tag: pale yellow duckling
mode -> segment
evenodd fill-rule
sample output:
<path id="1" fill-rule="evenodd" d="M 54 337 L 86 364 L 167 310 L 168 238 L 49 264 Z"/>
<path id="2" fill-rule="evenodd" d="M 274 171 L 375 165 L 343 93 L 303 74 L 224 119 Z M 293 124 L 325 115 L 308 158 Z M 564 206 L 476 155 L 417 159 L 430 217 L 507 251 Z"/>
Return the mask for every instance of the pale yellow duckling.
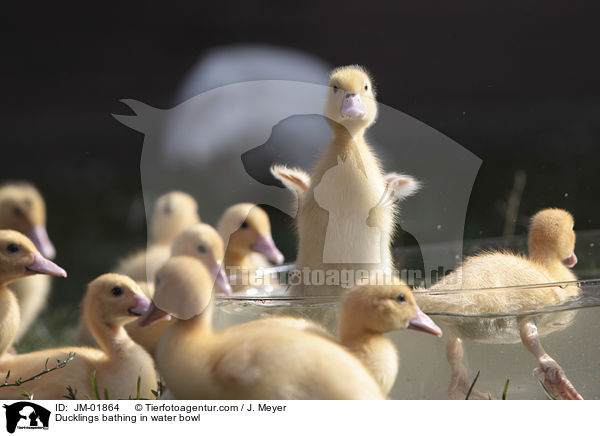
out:
<path id="1" fill-rule="evenodd" d="M 298 239 L 298 250 L 296 266 L 300 271 L 305 269 L 326 271 L 346 269 L 376 271 L 391 271 L 393 265 L 390 246 L 394 225 L 394 203 L 387 201 L 386 182 L 378 160 L 365 139 L 365 130 L 375 122 L 378 112 L 372 80 L 364 69 L 358 66 L 336 68 L 331 72 L 325 113 L 333 132 L 333 138 L 321 154 L 310 174 L 311 182 L 304 196 L 300 199 L 297 219 Z M 309 295 L 338 294 L 344 290 L 341 286 L 308 284 L 303 283 L 290 289 L 291 294 Z"/>
<path id="2" fill-rule="evenodd" d="M 22 183 L 8 183 L 0 187 L 0 228 L 16 230 L 24 234 L 32 241 L 43 256 L 49 259 L 53 259 L 56 253 L 54 246 L 50 240 L 46 228 L 46 206 L 43 198 L 37 189 L 32 184 L 20 182 Z M 50 275 L 36 275 L 15 281 L 10 286 L 19 301 L 20 316 L 21 322 L 15 340 L 17 341 L 24 335 L 46 304 L 51 286 Z"/>
<path id="3" fill-rule="evenodd" d="M 224 255 L 224 251 L 222 239 L 215 229 L 208 224 L 200 223 L 190 227 L 180 234 L 173 242 L 171 252 L 173 256 L 189 256 L 197 258 L 208 268 L 216 286 L 215 290 L 231 295 L 231 289 L 221 264 Z M 142 328 L 138 320 L 127 325 L 126 329 L 132 339 L 146 349 L 151 355 L 155 354 L 156 348 L 164 331 L 168 328 L 173 321 L 157 323 Z M 140 283 L 147 296 L 152 299 L 154 292 L 153 284 Z"/>
<path id="4" fill-rule="evenodd" d="M 61 268 L 41 255 L 31 241 L 21 233 L 11 230 L 0 230 L 0 358 L 3 358 L 15 339 L 19 326 L 20 318 L 18 301 L 12 291 L 7 287 L 8 283 L 26 276 L 37 274 L 46 274 L 61 277 L 66 277 L 66 272 Z"/>
<path id="5" fill-rule="evenodd" d="M 178 319 L 163 335 L 157 350 L 156 361 L 160 372 L 175 397 L 179 399 L 384 399 L 380 389 L 368 371 L 356 357 L 334 342 L 318 335 L 281 325 L 273 329 L 273 324 L 256 322 L 234 325 L 220 331 L 214 331 L 212 325 L 213 295 L 211 291 L 213 280 L 205 265 L 190 257 L 180 256 L 172 258 L 158 271 L 154 307 L 143 319 L 143 323 L 151 323 L 155 320 L 171 315 Z"/>
<path id="6" fill-rule="evenodd" d="M 399 366 L 399 360 L 397 350 L 392 341 L 383 335 L 394 330 L 413 329 L 439 336 L 443 335 L 441 329 L 426 315 L 418 307 L 409 287 L 401 281 L 396 279 L 394 283 L 379 285 L 375 284 L 358 286 L 347 293 L 340 309 L 339 334 L 339 341 L 361 360 L 364 365 L 368 368 L 381 387 L 383 393 L 387 395 L 391 390 L 395 382 Z"/>
<path id="7" fill-rule="evenodd" d="M 148 281 L 152 284 L 154 271 L 164 263 L 170 256 L 171 245 L 176 236 L 189 227 L 200 222 L 197 203 L 193 197 L 186 193 L 178 191 L 171 191 L 159 197 L 155 203 L 151 219 L 151 240 L 147 250 L 142 250 L 121 260 L 116 268 L 116 272 L 127 275 L 137 281 Z"/>
<path id="8" fill-rule="evenodd" d="M 502 252 L 487 253 L 466 259 L 462 266 L 431 287 L 430 291 L 489 288 L 572 281 L 577 279 L 570 269 L 578 261 L 574 251 L 575 243 L 574 220 L 569 212 L 559 209 L 543 209 L 531 218 L 528 243 L 529 257 Z M 539 365 L 534 372 L 545 374 L 545 384 L 553 393 L 567 399 L 582 399 L 570 383 L 560 365 L 545 352 L 538 337 L 566 328 L 575 316 L 575 310 L 534 316 L 523 316 L 516 318 L 477 318 L 445 317 L 446 321 L 453 334 L 447 346 L 447 355 L 453 371 L 452 388 L 460 392 L 455 396 L 464 398 L 463 391 L 469 386 L 470 381 L 461 362 L 463 353 L 461 338 L 490 343 L 516 343 L 521 341 L 537 360 Z M 494 290 L 440 293 L 419 293 L 415 295 L 420 306 L 428 312 L 454 313 L 467 315 L 501 313 L 517 313 L 559 305 L 578 296 L 581 290 L 574 284 L 569 286 L 557 286 Z"/>
<path id="9" fill-rule="evenodd" d="M 104 274 L 89 284 L 83 303 L 83 314 L 90 330 L 101 349 L 82 347 L 65 347 L 54 349 L 42 350 L 20 355 L 7 355 L 0 363 L 0 376 L 4 379 L 8 370 L 12 370 L 9 382 L 13 382 L 19 377 L 26 378 L 43 371 L 46 361 L 65 360 L 71 351 L 76 353 L 75 359 L 64 368 L 44 375 L 39 379 L 28 382 L 26 386 L 0 389 L 0 399 L 21 399 L 23 388 L 32 393 L 36 399 L 61 400 L 67 393 L 66 387 L 70 386 L 77 390 L 77 399 L 94 398 L 91 382 L 91 374 L 95 372 L 98 391 L 103 398 L 106 389 L 110 399 L 125 399 L 136 396 L 138 376 L 141 383 L 140 395 L 144 398 L 154 398 L 151 391 L 157 388 L 156 374 L 152 357 L 127 335 L 124 325 L 136 319 L 150 307 L 150 300 L 145 296 L 137 283 L 128 277 L 117 274 Z"/>
<path id="10" fill-rule="evenodd" d="M 265 267 L 269 265 L 265 258 L 276 264 L 282 264 L 285 258 L 276 246 L 271 234 L 271 225 L 268 215 L 262 208 L 250 203 L 239 203 L 227 208 L 217 224 L 217 229 L 224 241 L 226 248 L 224 262 L 227 274 L 232 281 L 235 291 L 249 286 L 266 284 L 267 277 L 256 278 L 255 271 L 260 267 Z"/>

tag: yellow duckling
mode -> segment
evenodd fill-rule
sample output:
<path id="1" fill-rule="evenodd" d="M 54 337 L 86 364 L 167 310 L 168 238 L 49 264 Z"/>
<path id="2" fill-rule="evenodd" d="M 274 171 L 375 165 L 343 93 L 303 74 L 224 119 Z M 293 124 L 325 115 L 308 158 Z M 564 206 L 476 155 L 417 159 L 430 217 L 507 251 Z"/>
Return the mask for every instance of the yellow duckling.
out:
<path id="1" fill-rule="evenodd" d="M 72 351 L 76 353 L 75 359 L 65 368 L 43 375 L 40 379 L 32 381 L 21 387 L 0 388 L 0 399 L 21 399 L 23 388 L 32 393 L 36 399 L 60 400 L 67 392 L 66 387 L 70 386 L 77 390 L 78 399 L 94 398 L 91 382 L 91 374 L 95 372 L 98 391 L 102 397 L 106 388 L 111 399 L 125 399 L 136 396 L 138 376 L 141 382 L 141 398 L 154 398 L 151 391 L 157 388 L 156 374 L 152 357 L 127 335 L 124 325 L 138 318 L 150 307 L 151 302 L 143 293 L 139 286 L 131 278 L 118 274 L 104 274 L 89 284 L 83 303 L 83 314 L 90 330 L 101 349 L 82 347 L 65 347 L 54 349 L 42 350 L 20 355 L 7 355 L 0 363 L 0 376 L 4 379 L 8 370 L 11 370 L 9 384 L 19 377 L 26 378 L 41 372 L 44 368 L 46 361 L 65 360 Z"/>
<path id="2" fill-rule="evenodd" d="M 26 183 L 9 183 L 0 187 L 0 228 L 16 230 L 24 234 L 32 241 L 43 256 L 49 259 L 54 259 L 56 251 L 48 236 L 46 229 L 46 207 L 43 198 L 39 192 L 33 185 Z M 17 341 L 23 336 L 45 306 L 51 287 L 50 275 L 36 275 L 15 281 L 10 286 L 19 301 L 21 323 L 15 339 Z"/>
<path id="3" fill-rule="evenodd" d="M 570 268 L 576 265 L 574 221 L 570 213 L 560 209 L 544 209 L 535 214 L 531 220 L 528 239 L 529 257 L 500 252 L 487 253 L 466 259 L 461 267 L 446 276 L 430 288 L 430 291 L 465 289 L 496 288 L 577 280 Z M 461 338 L 488 343 L 517 343 L 521 341 L 537 360 L 539 365 L 534 372 L 545 374 L 545 384 L 552 393 L 567 399 L 582 399 L 570 383 L 560 365 L 545 352 L 540 342 L 539 337 L 567 327 L 575 316 L 576 311 L 565 311 L 535 316 L 522 316 L 513 319 L 485 317 L 479 318 L 444 317 L 453 334 L 447 346 L 447 355 L 452 368 L 451 396 L 463 397 L 463 392 L 471 383 L 461 362 L 463 353 Z M 498 313 L 519 313 L 561 304 L 578 296 L 581 290 L 575 284 L 568 286 L 557 286 L 510 289 L 439 293 L 416 293 L 417 302 L 426 312 L 456 313 L 468 315 Z"/>
<path id="4" fill-rule="evenodd" d="M 262 285 L 269 278 L 255 278 L 255 271 L 260 267 L 264 267 L 269 265 L 265 258 L 274 263 L 279 264 L 283 263 L 284 257 L 275 244 L 272 237 L 269 217 L 263 209 L 251 203 L 239 203 L 227 208 L 217 224 L 217 229 L 224 241 L 226 248 L 224 260 L 226 271 L 231 280 L 236 280 L 233 287 L 237 290 L 252 285 Z"/>
<path id="5" fill-rule="evenodd" d="M 398 371 L 399 361 L 397 350 L 392 341 L 383 335 L 394 330 L 413 329 L 439 336 L 443 335 L 441 329 L 426 315 L 418 307 L 409 287 L 400 281 L 396 279 L 394 283 L 382 285 L 360 285 L 347 293 L 340 309 L 339 334 L 339 342 L 356 355 L 369 370 L 379 384 L 383 392 L 386 396 L 391 390 L 395 382 Z"/>
<path id="6" fill-rule="evenodd" d="M 378 160 L 365 139 L 365 130 L 375 122 L 378 112 L 372 80 L 365 70 L 358 66 L 348 66 L 335 69 L 331 74 L 329 83 L 330 89 L 324 111 L 333 132 L 333 138 L 318 159 L 310 174 L 310 185 L 300 200 L 297 219 L 298 239 L 297 269 L 304 269 L 324 271 L 345 270 L 391 271 L 393 265 L 390 248 L 391 238 L 394 228 L 394 203 L 387 201 L 386 182 Z M 342 286 L 310 284 L 303 283 L 292 288 L 290 293 L 304 295 L 320 295 L 337 294 L 343 291 Z"/>
<path id="7" fill-rule="evenodd" d="M 273 324 L 256 322 L 234 325 L 220 331 L 214 331 L 212 325 L 213 295 L 211 291 L 213 279 L 204 265 L 192 257 L 181 256 L 171 258 L 157 273 L 157 281 L 153 307 L 143 319 L 144 325 L 172 315 L 178 320 L 164 333 L 157 350 L 156 362 L 160 372 L 175 397 L 179 399 L 384 399 L 379 386 L 359 360 L 339 345 L 319 335 L 281 325 L 273 329 Z"/>
<path id="8" fill-rule="evenodd" d="M 142 250 L 121 260 L 116 268 L 116 272 L 126 275 L 137 281 L 146 281 L 153 282 L 154 271 L 164 263 L 170 256 L 171 245 L 176 236 L 189 227 L 200 222 L 197 203 L 193 197 L 186 193 L 178 191 L 172 191 L 158 198 L 154 207 L 151 220 L 151 242 L 147 250 Z"/>
<path id="9" fill-rule="evenodd" d="M 220 236 L 214 228 L 207 224 L 201 223 L 190 227 L 179 235 L 173 242 L 171 252 L 173 256 L 189 256 L 197 258 L 207 267 L 216 285 L 216 290 L 231 295 L 231 289 L 221 264 L 224 254 L 223 242 Z M 153 357 L 160 338 L 173 321 L 157 323 L 142 328 L 138 320 L 127 325 L 126 329 L 132 339 L 146 349 Z M 154 289 L 152 284 L 139 283 L 149 298 L 153 297 Z"/>
<path id="10" fill-rule="evenodd" d="M 41 255 L 31 241 L 21 233 L 11 230 L 0 230 L 0 358 L 3 358 L 15 339 L 19 326 L 20 318 L 18 302 L 14 294 L 6 285 L 17 279 L 36 274 L 44 274 L 61 277 L 66 277 L 66 272 L 61 268 Z"/>

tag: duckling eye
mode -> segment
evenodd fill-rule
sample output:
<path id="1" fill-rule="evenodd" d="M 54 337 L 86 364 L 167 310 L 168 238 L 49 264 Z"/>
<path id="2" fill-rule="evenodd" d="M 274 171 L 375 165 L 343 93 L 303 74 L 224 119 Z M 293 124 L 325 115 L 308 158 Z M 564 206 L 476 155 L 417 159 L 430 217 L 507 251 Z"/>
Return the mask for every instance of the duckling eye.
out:
<path id="1" fill-rule="evenodd" d="M 367 91 L 368 91 L 369 87 L 368 84 L 365 84 L 364 86 L 364 90 Z"/>
<path id="2" fill-rule="evenodd" d="M 121 287 L 114 287 L 111 291 L 112 295 L 115 296 L 119 296 L 123 294 L 123 291 Z"/>
<path id="3" fill-rule="evenodd" d="M 14 243 L 10 243 L 7 247 L 7 251 L 11 253 L 15 253 L 19 251 L 19 249 L 20 249 L 18 245 Z"/>
<path id="4" fill-rule="evenodd" d="M 338 89 L 337 85 L 334 85 L 333 88 L 333 92 L 336 93 L 337 93 Z"/>
<path id="5" fill-rule="evenodd" d="M 198 244 L 197 249 L 200 253 L 206 253 L 206 251 L 207 251 L 205 246 L 203 245 L 199 245 Z"/>
<path id="6" fill-rule="evenodd" d="M 16 206 L 13 210 L 14 215 L 18 217 L 22 217 L 23 215 L 23 210 L 21 208 L 17 207 Z"/>
<path id="7" fill-rule="evenodd" d="M 404 294 L 400 294 L 396 296 L 395 300 L 400 303 L 402 303 L 406 301 L 406 298 Z"/>
<path id="8" fill-rule="evenodd" d="M 241 228 L 245 228 L 244 229 L 248 228 L 248 224 L 247 221 L 245 221 L 241 224 Z"/>

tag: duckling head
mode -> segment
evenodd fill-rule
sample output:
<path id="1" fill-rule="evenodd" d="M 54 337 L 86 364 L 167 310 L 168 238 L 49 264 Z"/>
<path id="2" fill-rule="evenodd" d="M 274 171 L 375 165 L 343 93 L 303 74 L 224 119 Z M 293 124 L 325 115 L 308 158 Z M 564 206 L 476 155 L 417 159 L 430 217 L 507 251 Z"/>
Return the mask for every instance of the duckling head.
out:
<path id="1" fill-rule="evenodd" d="M 325 114 L 332 126 L 342 126 L 353 136 L 367 128 L 374 122 L 377 116 L 377 104 L 372 79 L 363 67 L 354 65 L 337 68 L 331 72 Z"/>
<path id="2" fill-rule="evenodd" d="M 43 274 L 61 277 L 66 277 L 67 273 L 60 267 L 41 255 L 33 243 L 26 236 L 19 232 L 12 230 L 0 230 L 0 283 L 7 283 L 19 278 L 29 275 L 38 274 Z"/>
<path id="3" fill-rule="evenodd" d="M 276 246 L 272 238 L 270 221 L 267 214 L 262 208 L 250 203 L 241 203 L 229 207 L 224 213 L 217 226 L 219 233 L 225 238 L 229 236 L 227 248 L 228 251 L 242 257 L 254 252 L 261 253 L 271 261 L 277 264 L 283 263 L 284 259 L 283 255 Z"/>
<path id="4" fill-rule="evenodd" d="M 53 259 L 56 254 L 55 248 L 48 236 L 46 228 L 46 208 L 45 203 L 40 193 L 34 186 L 27 183 L 22 182 L 20 183 L 10 183 L 5 185 L 0 188 L 0 228 L 13 229 L 25 234 L 36 246 L 40 253 L 46 258 Z"/>
<path id="5" fill-rule="evenodd" d="M 141 316 L 150 308 L 151 302 L 137 283 L 127 276 L 119 274 L 110 273 L 102 275 L 89 283 L 86 294 L 83 301 L 83 308 L 84 316 L 88 318 L 92 317 L 96 319 L 101 319 L 103 324 L 114 326 L 121 326 L 133 321 Z"/>
<path id="6" fill-rule="evenodd" d="M 194 198 L 188 194 L 180 191 L 171 191 L 158 198 L 155 204 L 153 212 L 151 228 L 153 241 L 159 244 L 170 244 L 177 235 L 187 228 L 201 221 L 198 212 L 198 205 Z"/>
<path id="7" fill-rule="evenodd" d="M 214 280 L 205 265 L 197 259 L 189 256 L 176 256 L 170 258 L 157 272 L 155 278 L 155 291 L 151 308 L 141 320 L 139 325 L 147 326 L 161 320 L 168 320 L 172 316 L 181 320 L 187 320 L 203 313 L 209 307 L 212 297 L 212 291 Z"/>
<path id="8" fill-rule="evenodd" d="M 568 267 L 573 267 L 577 262 L 577 257 L 574 252 L 575 244 L 574 220 L 571 214 L 565 210 L 550 208 L 539 211 L 531 218 L 528 241 L 530 256 L 534 259 L 542 261 L 557 261 L 561 262 Z"/>
<path id="9" fill-rule="evenodd" d="M 223 240 L 217 231 L 211 226 L 207 224 L 201 223 L 190 227 L 176 237 L 172 244 L 171 253 L 172 256 L 189 256 L 194 257 L 203 262 L 210 272 L 217 286 L 226 294 L 231 295 L 232 290 L 226 275 L 222 266 L 222 260 L 224 256 L 224 251 Z"/>
<path id="10" fill-rule="evenodd" d="M 375 285 L 361 285 L 348 292 L 342 304 L 340 318 L 340 335 L 351 332 L 364 331 L 382 334 L 395 330 L 412 329 L 439 336 L 443 335 L 441 329 L 425 314 L 419 308 L 409 287 L 397 280 L 395 284 Z"/>

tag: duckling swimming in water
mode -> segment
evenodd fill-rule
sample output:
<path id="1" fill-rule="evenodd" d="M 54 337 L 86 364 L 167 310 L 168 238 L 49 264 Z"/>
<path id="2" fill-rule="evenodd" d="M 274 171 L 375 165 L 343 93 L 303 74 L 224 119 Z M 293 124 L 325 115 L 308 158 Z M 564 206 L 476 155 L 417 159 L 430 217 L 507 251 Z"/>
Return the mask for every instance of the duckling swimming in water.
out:
<path id="1" fill-rule="evenodd" d="M 581 291 L 575 283 L 564 286 L 532 287 L 525 288 L 521 286 L 577 280 L 570 268 L 576 265 L 574 221 L 570 213 L 560 209 L 544 209 L 535 214 L 531 220 L 528 239 L 529 257 L 503 252 L 486 253 L 466 259 L 461 267 L 446 276 L 430 288 L 428 292 L 415 294 L 418 303 L 425 311 L 471 315 L 479 314 L 520 313 L 562 304 L 579 296 Z M 462 360 L 462 339 L 491 343 L 515 343 L 522 342 L 538 361 L 538 367 L 534 370 L 535 374 L 544 374 L 546 387 L 555 395 L 568 399 L 582 399 L 569 381 L 560 365 L 544 351 L 539 338 L 557 330 L 565 329 L 576 315 L 576 311 L 564 311 L 534 316 L 519 316 L 509 321 L 505 318 L 443 317 L 453 334 L 447 346 L 447 355 L 452 369 L 451 396 L 461 398 L 470 384 Z M 432 291 L 466 289 L 474 291 L 432 293 Z M 520 286 L 514 290 L 510 286 Z"/>

